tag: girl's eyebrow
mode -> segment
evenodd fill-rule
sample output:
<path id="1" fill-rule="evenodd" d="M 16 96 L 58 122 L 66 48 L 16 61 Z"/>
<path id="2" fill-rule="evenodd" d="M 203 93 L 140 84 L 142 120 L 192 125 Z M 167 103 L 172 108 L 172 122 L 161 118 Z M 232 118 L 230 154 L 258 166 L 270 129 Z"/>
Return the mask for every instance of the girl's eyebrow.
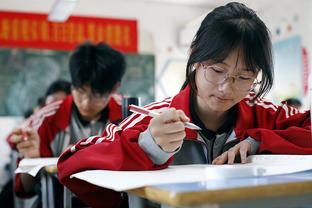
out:
<path id="1" fill-rule="evenodd" d="M 225 67 L 230 67 L 230 65 L 225 62 L 222 61 L 215 64 L 221 64 L 227 66 Z M 240 71 L 245 72 L 252 72 L 252 70 L 248 70 L 247 68 L 240 68 Z"/>

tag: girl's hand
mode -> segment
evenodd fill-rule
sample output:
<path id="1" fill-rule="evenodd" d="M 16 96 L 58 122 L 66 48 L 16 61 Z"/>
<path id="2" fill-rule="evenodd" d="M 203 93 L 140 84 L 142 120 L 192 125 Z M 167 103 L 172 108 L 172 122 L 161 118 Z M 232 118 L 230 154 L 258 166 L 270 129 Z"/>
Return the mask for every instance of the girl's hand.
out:
<path id="1" fill-rule="evenodd" d="M 251 149 L 251 144 L 248 140 L 244 140 L 239 143 L 213 160 L 212 164 L 214 164 L 218 165 L 227 163 L 228 164 L 233 164 L 236 156 L 239 155 L 240 155 L 241 161 L 241 163 L 246 163 L 247 157 L 247 153 L 249 153 Z"/>
<path id="2" fill-rule="evenodd" d="M 170 108 L 159 115 L 151 119 L 149 126 L 150 131 L 155 141 L 160 147 L 160 148 L 166 152 L 173 152 L 181 146 L 185 137 L 185 129 L 184 122 L 190 121 L 189 120 L 189 119 L 182 110 L 177 110 L 174 108 Z"/>

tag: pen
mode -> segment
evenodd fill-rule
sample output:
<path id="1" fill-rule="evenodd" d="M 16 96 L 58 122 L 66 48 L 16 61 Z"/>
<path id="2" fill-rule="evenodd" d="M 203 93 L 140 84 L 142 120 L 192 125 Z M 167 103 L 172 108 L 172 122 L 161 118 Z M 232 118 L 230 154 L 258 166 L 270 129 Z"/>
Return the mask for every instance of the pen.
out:
<path id="1" fill-rule="evenodd" d="M 22 133 L 23 139 L 22 137 L 23 141 L 27 141 L 28 140 L 28 136 L 26 132 L 24 132 Z"/>
<path id="2" fill-rule="evenodd" d="M 132 105 L 129 105 L 129 109 L 132 113 L 133 112 L 154 117 L 158 115 L 159 115 L 159 113 L 149 110 L 146 109 L 135 105 L 130 104 Z M 184 122 L 185 127 L 190 129 L 197 130 L 201 130 L 201 128 L 194 124 L 190 122 Z"/>

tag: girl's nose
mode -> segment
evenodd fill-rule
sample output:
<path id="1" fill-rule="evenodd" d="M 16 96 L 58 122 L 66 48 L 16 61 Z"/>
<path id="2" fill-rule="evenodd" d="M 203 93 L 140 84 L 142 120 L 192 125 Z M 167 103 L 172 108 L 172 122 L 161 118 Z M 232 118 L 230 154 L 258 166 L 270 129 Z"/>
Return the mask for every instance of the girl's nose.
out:
<path id="1" fill-rule="evenodd" d="M 233 91 L 231 90 L 233 90 L 233 86 L 235 83 L 235 78 L 233 77 L 226 77 L 223 81 L 222 83 L 218 84 L 218 90 L 223 92 L 227 92 L 229 90 Z"/>

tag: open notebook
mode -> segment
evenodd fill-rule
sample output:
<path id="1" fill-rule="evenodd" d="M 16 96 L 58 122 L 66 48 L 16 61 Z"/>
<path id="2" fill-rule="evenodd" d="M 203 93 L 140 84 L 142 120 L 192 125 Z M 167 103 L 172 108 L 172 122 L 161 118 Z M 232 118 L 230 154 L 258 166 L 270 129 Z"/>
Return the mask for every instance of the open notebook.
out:
<path id="1" fill-rule="evenodd" d="M 220 165 L 210 165 L 206 164 L 194 165 L 189 165 L 169 166 L 167 169 L 154 171 L 119 171 L 97 170 L 93 170 L 85 171 L 74 174 L 71 176 L 88 182 L 95 185 L 115 190 L 116 191 L 123 191 L 146 186 L 175 183 L 198 182 L 202 181 L 246 177 L 258 177 L 283 174 L 287 174 L 304 171 L 312 170 L 312 155 L 256 155 L 248 157 L 248 164 Z"/>
<path id="2" fill-rule="evenodd" d="M 37 173 L 41 170 L 41 168 L 48 166 L 56 166 L 57 164 L 58 159 L 57 157 L 53 157 L 51 158 L 26 158 L 21 160 L 19 164 L 17 170 L 16 168 L 15 173 L 25 173 L 29 174 L 34 177 L 38 174 Z"/>

